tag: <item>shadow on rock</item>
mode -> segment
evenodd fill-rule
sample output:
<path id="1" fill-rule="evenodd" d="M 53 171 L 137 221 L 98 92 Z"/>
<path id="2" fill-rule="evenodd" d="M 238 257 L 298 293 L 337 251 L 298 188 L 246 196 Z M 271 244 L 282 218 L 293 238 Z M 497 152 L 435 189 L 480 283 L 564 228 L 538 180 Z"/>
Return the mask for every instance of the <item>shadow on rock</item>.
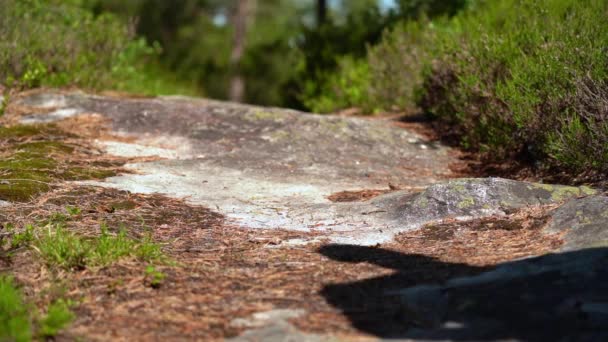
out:
<path id="1" fill-rule="evenodd" d="M 506 263 L 492 269 L 444 262 L 424 255 L 405 254 L 380 248 L 346 245 L 327 245 L 318 250 L 321 254 L 338 261 L 355 263 L 366 262 L 395 270 L 394 274 L 348 283 L 326 285 L 322 292 L 327 301 L 343 311 L 355 327 L 365 332 L 384 338 L 404 338 L 425 340 L 484 341 L 502 340 L 545 341 L 608 341 L 608 248 L 598 248 L 548 255 Z"/>

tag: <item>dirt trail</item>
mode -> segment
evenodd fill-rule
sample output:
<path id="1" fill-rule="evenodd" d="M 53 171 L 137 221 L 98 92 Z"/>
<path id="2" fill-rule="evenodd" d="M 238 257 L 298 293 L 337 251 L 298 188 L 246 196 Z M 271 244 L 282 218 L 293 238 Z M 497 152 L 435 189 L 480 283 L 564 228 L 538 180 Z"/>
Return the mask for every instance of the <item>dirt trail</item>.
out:
<path id="1" fill-rule="evenodd" d="M 58 339 L 115 340 L 195 340 L 286 341 L 373 340 L 392 337 L 407 340 L 541 340 L 554 337 L 606 336 L 606 268 L 608 237 L 608 199 L 590 188 L 535 184 L 494 178 L 451 180 L 450 164 L 459 162 L 448 148 L 388 121 L 334 116 L 321 116 L 285 110 L 178 97 L 144 99 L 95 96 L 77 92 L 40 91 L 21 96 L 6 121 L 28 125 L 53 124 L 102 151 L 103 158 L 123 162 L 119 174 L 104 179 L 62 183 L 27 203 L 8 203 L 0 209 L 1 219 L 19 224 L 63 210 L 67 204 L 81 209 L 68 223 L 69 228 L 86 235 L 95 232 L 100 222 L 127 225 L 134 236 L 149 233 L 178 264 L 159 268 L 167 276 L 160 287 L 151 287 L 140 262 L 130 261 L 102 268 L 57 274 L 41 270 L 30 252 L 19 253 L 0 269 L 12 273 L 33 293 L 63 277 L 70 298 L 78 298 L 77 319 Z M 566 250 L 570 258 L 552 259 L 544 254 Z M 483 305 L 493 296 L 501 311 L 494 312 Z M 543 308 L 562 310 L 558 316 L 542 315 Z M 585 287 L 575 285 L 580 277 L 588 279 Z M 479 297 L 467 297 L 467 290 L 474 289 Z M 561 329 L 538 329 L 560 323 Z M 522 298 L 509 293 L 511 287 L 522 294 Z M 553 295 L 544 289 L 553 283 Z M 586 270 L 574 267 L 585 261 Z"/>

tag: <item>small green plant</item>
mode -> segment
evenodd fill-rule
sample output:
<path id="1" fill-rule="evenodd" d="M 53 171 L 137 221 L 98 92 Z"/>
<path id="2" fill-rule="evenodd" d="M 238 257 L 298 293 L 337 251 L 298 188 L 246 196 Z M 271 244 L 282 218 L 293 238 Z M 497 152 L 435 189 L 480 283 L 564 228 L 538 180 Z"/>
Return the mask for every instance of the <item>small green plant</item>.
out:
<path id="1" fill-rule="evenodd" d="M 9 97 L 10 96 L 9 92 L 6 92 L 3 94 L 0 93 L 0 117 L 4 115 L 7 108 L 10 100 Z"/>
<path id="2" fill-rule="evenodd" d="M 35 237 L 34 232 L 34 227 L 31 225 L 26 225 L 25 229 L 22 232 L 16 233 L 12 236 L 11 243 L 11 248 L 15 249 L 24 246 L 26 246 L 33 242 Z M 10 228 L 6 230 L 14 231 L 14 228 Z"/>
<path id="3" fill-rule="evenodd" d="M 35 307 L 26 302 L 21 292 L 16 286 L 12 277 L 8 276 L 0 276 L 0 341 L 13 341 L 22 342 L 31 341 L 33 337 L 48 339 L 54 337 L 74 319 L 74 315 L 70 310 L 71 302 L 60 299 L 54 302 L 48 306 L 46 315 L 39 314 Z"/>
<path id="4" fill-rule="evenodd" d="M 39 323 L 39 328 L 38 335 L 42 337 L 47 338 L 55 336 L 76 317 L 70 309 L 72 302 L 60 299 L 49 305 L 46 315 L 43 317 Z"/>
<path id="5" fill-rule="evenodd" d="M 43 232 L 38 235 L 32 245 L 39 253 L 49 266 L 62 268 L 70 270 L 75 269 L 84 269 L 89 261 L 88 258 L 91 248 L 89 241 L 68 231 L 60 224 L 50 224 L 43 228 Z"/>
<path id="6" fill-rule="evenodd" d="M 77 207 L 73 206 L 66 206 L 66 210 L 70 216 L 76 216 L 80 214 L 81 213 L 81 209 Z"/>
<path id="7" fill-rule="evenodd" d="M 163 262 L 167 260 L 159 245 L 148 235 L 140 240 L 128 237 L 126 230 L 122 229 L 115 234 L 110 233 L 106 225 L 101 225 L 101 235 L 93 237 L 86 237 L 80 236 L 66 229 L 62 223 L 49 223 L 37 232 L 32 242 L 32 247 L 39 252 L 41 256 L 50 267 L 57 267 L 69 270 L 83 269 L 90 266 L 105 266 L 122 259 L 131 257 L 148 262 Z"/>
<path id="8" fill-rule="evenodd" d="M 21 292 L 15 285 L 12 277 L 6 276 L 0 276 L 0 341 L 30 341 L 32 338 L 32 321 L 29 314 L 30 309 L 23 299 Z"/>
<path id="9" fill-rule="evenodd" d="M 145 281 L 150 287 L 155 288 L 159 288 L 162 284 L 166 276 L 163 272 L 159 271 L 152 265 L 148 265 L 145 270 Z"/>

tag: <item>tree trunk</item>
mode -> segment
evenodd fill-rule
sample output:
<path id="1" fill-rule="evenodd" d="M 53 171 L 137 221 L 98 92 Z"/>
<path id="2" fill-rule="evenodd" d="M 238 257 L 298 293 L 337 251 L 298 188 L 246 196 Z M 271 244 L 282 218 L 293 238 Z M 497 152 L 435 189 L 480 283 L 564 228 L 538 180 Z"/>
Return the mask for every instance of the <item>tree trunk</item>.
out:
<path id="1" fill-rule="evenodd" d="M 240 64 L 245 50 L 246 42 L 247 27 L 255 11 L 255 0 L 238 0 L 232 16 L 232 21 L 234 29 L 233 43 L 230 60 L 232 76 L 229 92 L 229 100 L 236 102 L 243 102 L 245 93 L 245 80 L 240 70 Z"/>
<path id="2" fill-rule="evenodd" d="M 317 0 L 317 26 L 319 27 L 323 25 L 325 23 L 327 14 L 327 0 Z"/>

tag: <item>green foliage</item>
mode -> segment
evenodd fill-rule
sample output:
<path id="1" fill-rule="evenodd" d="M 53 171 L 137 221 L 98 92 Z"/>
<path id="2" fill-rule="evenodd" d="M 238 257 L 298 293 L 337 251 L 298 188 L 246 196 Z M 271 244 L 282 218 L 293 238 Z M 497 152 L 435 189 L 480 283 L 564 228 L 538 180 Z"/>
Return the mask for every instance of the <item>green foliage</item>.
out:
<path id="1" fill-rule="evenodd" d="M 333 111 L 346 107 L 358 107 L 370 112 L 377 110 L 409 109 L 417 105 L 437 120 L 446 137 L 457 137 L 464 148 L 484 152 L 492 159 L 516 158 L 572 172 L 608 172 L 608 58 L 606 54 L 608 43 L 608 26 L 596 24 L 605 21 L 608 3 L 600 0 L 540 0 L 461 1 L 453 8 L 445 1 L 400 1 L 402 17 L 413 19 L 386 31 L 380 43 L 368 48 L 367 59 L 338 58 L 338 73 L 320 77 L 319 92 L 305 88 L 305 103 L 319 111 Z M 457 13 L 456 9 L 468 4 L 468 10 Z M 456 16 L 450 17 L 436 16 L 440 13 Z"/>
<path id="2" fill-rule="evenodd" d="M 74 319 L 74 315 L 70 310 L 69 302 L 62 300 L 58 300 L 50 304 L 47 309 L 46 315 L 40 315 L 34 307 L 30 305 L 25 301 L 21 292 L 15 285 L 12 277 L 6 276 L 0 276 L 0 341 L 31 341 L 33 337 L 48 338 L 55 336 Z"/>
<path id="3" fill-rule="evenodd" d="M 415 107 L 415 91 L 423 82 L 421 71 L 431 56 L 428 46 L 432 45 L 436 26 L 442 24 L 443 19 L 437 19 L 432 24 L 425 16 L 416 21 L 409 21 L 396 26 L 384 33 L 382 41 L 378 44 L 368 49 L 367 60 L 370 70 L 370 82 L 365 90 L 368 98 L 373 99 L 376 108 L 387 111 L 396 110 L 410 109 Z"/>
<path id="4" fill-rule="evenodd" d="M 304 50 L 306 58 L 300 79 L 304 80 L 300 92 L 300 98 L 304 106 L 319 112 L 331 112 L 350 107 L 357 107 L 367 114 L 382 111 L 409 109 L 415 107 L 414 93 L 422 82 L 421 71 L 432 54 L 431 48 L 435 33 L 435 26 L 443 25 L 447 17 L 454 15 L 469 4 L 468 0 L 448 1 L 434 0 L 430 1 L 404 0 L 399 2 L 399 12 L 382 15 L 377 7 L 372 6 L 348 16 L 344 27 L 327 25 L 307 34 L 307 38 L 301 46 Z M 408 19 L 403 21 L 395 23 L 396 19 Z"/>
<path id="5" fill-rule="evenodd" d="M 35 237 L 34 234 L 34 227 L 31 225 L 27 225 L 22 232 L 15 232 L 12 237 L 11 242 L 11 248 L 15 249 L 16 248 L 29 245 L 33 242 Z"/>
<path id="6" fill-rule="evenodd" d="M 330 75 L 328 79 L 322 86 L 324 87 L 319 95 L 316 94 L 316 87 L 307 87 L 304 91 L 303 97 L 305 106 L 314 112 L 323 113 L 333 112 L 340 109 L 352 107 L 360 107 L 367 113 L 374 110 L 374 102 L 366 90 L 369 88 L 370 78 L 369 65 L 362 60 L 348 56 L 341 58 L 338 62 L 338 72 Z"/>
<path id="7" fill-rule="evenodd" d="M 483 151 L 491 151 L 493 156 L 500 158 L 512 156 L 537 160 L 575 172 L 590 170 L 604 172 L 608 171 L 608 136 L 606 126 L 606 110 L 603 106 L 608 100 L 608 92 L 605 80 L 608 74 L 608 59 L 605 48 L 608 44 L 608 27 L 596 24 L 604 21 L 608 3 L 600 0 L 575 1 L 571 0 L 506 0 L 498 2 L 489 2 L 475 10 L 457 17 L 435 42 L 437 60 L 426 75 L 420 103 L 424 109 L 447 124 L 463 139 L 467 147 Z"/>
<path id="8" fill-rule="evenodd" d="M 26 341 L 32 340 L 32 323 L 29 314 L 29 308 L 23 299 L 20 291 L 16 287 L 12 278 L 5 276 L 0 276 L 0 340 Z"/>
<path id="9" fill-rule="evenodd" d="M 75 318 L 74 313 L 70 309 L 71 303 L 68 301 L 60 299 L 50 304 L 47 310 L 46 316 L 40 321 L 38 335 L 45 338 L 49 338 L 55 336 Z"/>
<path id="10" fill-rule="evenodd" d="M 119 260 L 132 257 L 146 262 L 161 261 L 166 259 L 159 246 L 148 236 L 140 240 L 128 237 L 126 232 L 123 228 L 115 234 L 110 233 L 104 224 L 101 228 L 101 232 L 99 236 L 87 238 L 76 234 L 66 229 L 63 224 L 56 223 L 47 225 L 38 231 L 32 244 L 33 248 L 39 252 L 41 256 L 50 267 L 57 267 L 69 270 L 83 269 L 90 266 L 106 266 Z"/>
<path id="11" fill-rule="evenodd" d="M 145 276 L 146 282 L 150 287 L 155 288 L 159 288 L 162 284 L 164 280 L 166 277 L 166 275 L 160 271 L 159 271 L 152 265 L 148 265 L 145 270 Z"/>
<path id="12" fill-rule="evenodd" d="M 312 28 L 304 27 L 302 38 L 298 46 L 302 53 L 303 58 L 297 68 L 291 92 L 297 95 L 289 100 L 291 106 L 305 108 L 320 112 L 327 112 L 342 108 L 361 98 L 357 93 L 363 91 L 366 75 L 365 66 L 357 61 L 366 55 L 366 44 L 373 44 L 379 40 L 385 27 L 392 22 L 394 18 L 382 14 L 377 4 L 370 4 L 366 6 L 357 6 L 346 11 L 341 20 L 329 18 L 322 26 Z M 340 83 L 350 80 L 354 76 L 359 82 L 346 91 L 338 87 Z M 351 65 L 359 68 L 353 73 L 350 69 Z M 355 98 L 348 97 L 354 94 Z"/>
<path id="13" fill-rule="evenodd" d="M 114 62 L 130 43 L 132 34 L 129 28 L 111 15 L 103 15 L 95 17 L 89 12 L 81 8 L 57 1 L 27 0 L 0 0 L 0 68 L 0 80 L 5 83 L 12 79 L 13 86 L 29 88 L 43 85 L 60 86 L 71 84 L 93 88 L 107 86 L 112 83 L 112 69 Z"/>
<path id="14" fill-rule="evenodd" d="M 154 61 L 160 52 L 158 45 L 148 45 L 143 38 L 136 39 L 134 28 L 127 20 L 105 11 L 94 14 L 95 2 L 86 0 L 67 1 L 51 0 L 0 0 L 0 82 L 11 87 L 21 88 L 73 86 L 95 89 L 109 88 L 147 94 L 172 93 L 199 94 L 198 90 L 182 82 L 177 82 L 161 68 L 155 67 Z"/>

